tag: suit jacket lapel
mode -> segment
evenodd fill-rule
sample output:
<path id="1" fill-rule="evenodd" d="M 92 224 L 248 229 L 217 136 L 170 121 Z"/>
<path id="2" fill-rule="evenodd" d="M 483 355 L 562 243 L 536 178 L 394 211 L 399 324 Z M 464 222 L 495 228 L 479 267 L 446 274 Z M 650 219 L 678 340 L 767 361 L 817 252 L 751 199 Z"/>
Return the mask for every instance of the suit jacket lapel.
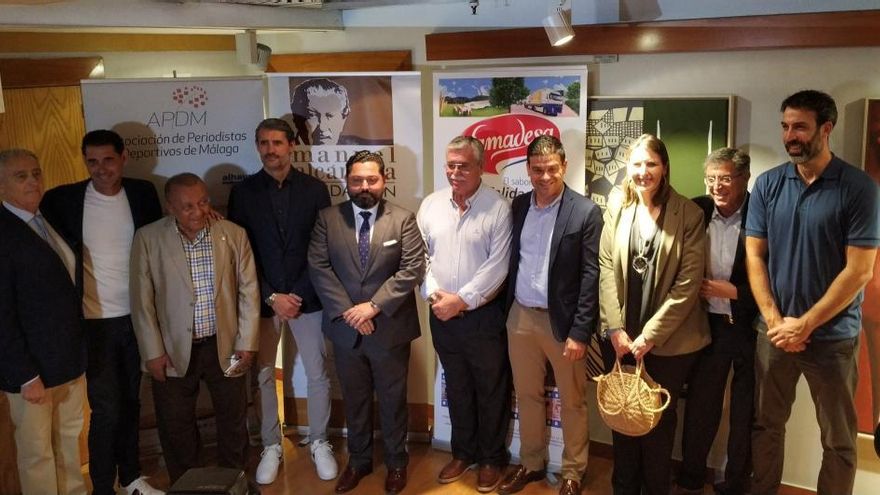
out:
<path id="1" fill-rule="evenodd" d="M 573 208 L 573 202 L 569 196 L 571 193 L 567 186 L 565 186 L 562 193 L 552 235 L 549 262 L 550 267 L 554 267 L 555 258 L 557 254 L 560 241 L 564 233 L 565 229 Z"/>
<path id="2" fill-rule="evenodd" d="M 343 232 L 340 233 L 348 250 L 351 257 L 351 262 L 354 267 L 361 272 L 363 272 L 360 261 L 360 257 L 358 249 L 357 238 L 358 233 L 356 227 L 357 223 L 354 217 L 354 211 L 350 200 L 340 205 L 339 211 L 342 217 L 341 219 L 343 228 Z M 332 226 L 328 225 L 328 229 Z M 328 233 L 328 239 L 330 234 Z"/>
<path id="3" fill-rule="evenodd" d="M 679 233 L 678 228 L 680 224 L 681 206 L 681 202 L 673 195 L 668 199 L 660 234 L 660 246 L 655 267 L 655 275 L 654 280 L 655 288 L 661 277 L 669 258 L 674 241 Z"/>
<path id="4" fill-rule="evenodd" d="M 748 209 L 749 193 L 746 192 L 743 205 L 741 211 L 742 220 L 741 222 L 739 235 L 733 265 L 733 267 L 743 266 L 742 264 L 745 254 L 745 239 L 746 221 Z M 731 279 L 733 278 L 736 270 L 731 270 Z"/>
<path id="5" fill-rule="evenodd" d="M 214 269 L 214 296 L 216 301 L 221 283 L 225 276 L 225 271 L 229 269 L 230 256 L 225 229 L 215 224 L 211 229 L 211 236 L 213 253 Z"/>
<path id="6" fill-rule="evenodd" d="M 385 211 L 386 207 L 385 201 L 383 199 L 379 204 L 377 211 L 372 233 L 370 245 L 369 255 L 366 268 L 363 270 L 362 277 L 365 277 L 370 270 L 376 259 L 379 255 L 380 250 L 386 239 L 390 225 Z"/>
<path id="7" fill-rule="evenodd" d="M 186 257 L 181 238 L 176 229 L 174 217 L 170 216 L 166 216 L 166 225 L 164 230 L 163 243 L 165 248 L 165 252 L 168 256 L 176 269 L 175 271 L 189 289 L 191 294 L 193 291 L 193 287 L 190 269 Z"/>

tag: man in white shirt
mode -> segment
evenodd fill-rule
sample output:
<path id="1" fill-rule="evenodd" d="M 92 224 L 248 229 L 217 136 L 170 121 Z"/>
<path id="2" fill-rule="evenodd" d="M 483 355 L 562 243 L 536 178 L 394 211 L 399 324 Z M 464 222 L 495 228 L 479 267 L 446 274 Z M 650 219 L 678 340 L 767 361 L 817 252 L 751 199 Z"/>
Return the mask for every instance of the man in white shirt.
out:
<path id="1" fill-rule="evenodd" d="M 511 229 L 510 206 L 496 191 L 481 183 L 485 150 L 479 140 L 459 135 L 448 144 L 446 156 L 446 173 L 450 187 L 435 191 L 422 202 L 417 218 L 427 248 L 428 268 L 421 294 L 431 305 L 430 321 L 434 345 L 444 368 L 452 429 L 451 443 L 453 458 L 440 472 L 437 481 L 443 484 L 459 480 L 475 463 L 479 465 L 477 489 L 483 493 L 492 491 L 500 482 L 503 469 L 509 458 L 506 441 L 510 411 L 511 378 L 507 347 L 503 298 L 497 297 L 506 278 L 510 251 Z"/>
<path id="2" fill-rule="evenodd" d="M 49 221 L 67 238 L 71 239 L 76 259 L 76 285 L 82 300 L 88 350 L 87 391 L 91 413 L 88 443 L 89 451 L 89 473 L 95 495 L 113 495 L 116 478 L 127 494 L 156 495 L 163 493 L 151 487 L 141 475 L 139 457 L 140 379 L 140 357 L 132 326 L 129 293 L 129 257 L 134 233 L 138 228 L 161 218 L 162 212 L 155 186 L 148 181 L 122 177 L 127 158 L 123 139 L 112 130 L 92 130 L 83 137 L 81 149 L 90 178 L 81 182 L 59 186 L 47 192 L 41 203 L 41 208 Z"/>

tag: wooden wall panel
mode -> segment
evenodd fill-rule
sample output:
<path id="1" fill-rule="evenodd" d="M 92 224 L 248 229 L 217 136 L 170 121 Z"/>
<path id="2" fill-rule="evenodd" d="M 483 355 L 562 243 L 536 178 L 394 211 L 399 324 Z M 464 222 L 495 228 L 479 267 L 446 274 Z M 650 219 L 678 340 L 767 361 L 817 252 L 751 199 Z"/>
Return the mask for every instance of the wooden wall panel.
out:
<path id="1" fill-rule="evenodd" d="M 86 179 L 87 175 L 79 147 L 85 128 L 82 112 L 82 100 L 79 86 L 3 90 L 3 96 L 7 112 L 0 115 L 0 149 L 15 147 L 28 149 L 36 153 L 40 160 L 43 170 L 46 190 L 58 185 Z"/>
<path id="2" fill-rule="evenodd" d="M 92 33 L 46 32 L 12 32 L 0 32 L 0 52 L 7 53 L 69 53 L 120 52 L 143 51 L 155 52 L 162 51 L 235 51 L 235 35 L 201 34 Z"/>
<path id="3" fill-rule="evenodd" d="M 0 59 L 0 77 L 4 89 L 28 88 L 58 86 L 78 86 L 81 80 L 90 78 L 92 72 L 102 61 L 102 57 L 77 57 L 75 58 L 54 58 L 32 59 L 22 58 Z"/>
<path id="4" fill-rule="evenodd" d="M 569 43 L 560 47 L 551 47 L 543 28 L 526 28 L 426 34 L 426 58 L 430 61 L 585 55 L 723 51 L 765 49 L 870 46 L 880 46 L 880 10 L 847 12 L 734 17 L 729 18 L 574 26 L 575 38 Z"/>
<path id="5" fill-rule="evenodd" d="M 267 72 L 332 72 L 377 71 L 409 71 L 413 69 L 411 54 L 407 49 L 403 51 L 379 51 L 357 52 L 286 54 L 271 55 L 268 66 Z"/>

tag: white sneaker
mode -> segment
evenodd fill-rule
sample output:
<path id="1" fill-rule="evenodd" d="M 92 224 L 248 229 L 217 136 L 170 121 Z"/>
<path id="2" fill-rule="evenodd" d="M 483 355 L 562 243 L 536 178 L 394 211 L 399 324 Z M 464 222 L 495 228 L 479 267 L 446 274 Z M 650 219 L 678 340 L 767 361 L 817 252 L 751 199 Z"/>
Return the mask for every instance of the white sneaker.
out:
<path id="1" fill-rule="evenodd" d="M 262 452 L 260 461 L 256 471 L 256 482 L 259 484 L 271 484 L 276 478 L 280 464 L 282 460 L 282 448 L 280 444 L 274 444 L 265 447 Z"/>
<path id="2" fill-rule="evenodd" d="M 141 476 L 127 485 L 122 487 L 127 495 L 165 495 L 165 492 L 154 488 L 146 482 L 147 478 L 143 476 Z"/>
<path id="3" fill-rule="evenodd" d="M 332 445 L 326 440 L 317 440 L 312 442 L 310 447 L 312 459 L 315 464 L 317 473 L 320 479 L 327 481 L 335 479 L 338 474 L 338 466 L 333 454 Z"/>

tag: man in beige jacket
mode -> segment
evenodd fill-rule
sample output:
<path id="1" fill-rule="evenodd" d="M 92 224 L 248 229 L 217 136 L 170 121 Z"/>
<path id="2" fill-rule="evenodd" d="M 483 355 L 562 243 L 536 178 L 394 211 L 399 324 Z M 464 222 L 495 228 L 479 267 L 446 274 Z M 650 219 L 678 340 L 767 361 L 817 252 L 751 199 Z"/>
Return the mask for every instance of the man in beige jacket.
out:
<path id="1" fill-rule="evenodd" d="M 170 178 L 165 187 L 165 201 L 170 215 L 138 230 L 133 241 L 131 271 L 132 318 L 144 369 L 150 373 L 161 445 L 172 484 L 188 469 L 199 465 L 199 437 L 195 413 L 200 380 L 207 384 L 215 410 L 218 442 L 218 459 L 221 466 L 243 469 L 247 444 L 245 379 L 242 373 L 248 368 L 258 341 L 259 293 L 253 256 L 245 231 L 231 222 L 209 219 L 210 205 L 206 185 L 197 175 L 185 173 Z"/>

